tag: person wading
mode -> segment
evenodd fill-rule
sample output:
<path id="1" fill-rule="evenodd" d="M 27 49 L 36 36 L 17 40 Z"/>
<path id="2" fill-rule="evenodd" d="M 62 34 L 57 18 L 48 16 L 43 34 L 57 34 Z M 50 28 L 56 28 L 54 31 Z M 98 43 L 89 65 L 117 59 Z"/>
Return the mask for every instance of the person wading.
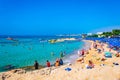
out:
<path id="1" fill-rule="evenodd" d="M 35 69 L 38 69 L 39 68 L 39 64 L 36 60 L 34 65 Z"/>

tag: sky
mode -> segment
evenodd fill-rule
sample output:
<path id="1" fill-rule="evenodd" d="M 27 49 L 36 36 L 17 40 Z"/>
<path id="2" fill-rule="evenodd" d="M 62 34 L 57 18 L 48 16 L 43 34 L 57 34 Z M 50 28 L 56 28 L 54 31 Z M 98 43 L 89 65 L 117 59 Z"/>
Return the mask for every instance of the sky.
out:
<path id="1" fill-rule="evenodd" d="M 106 31 L 115 28 L 120 28 L 120 0 L 0 0 L 0 35 L 45 35 L 64 34 L 75 34 L 92 32 L 99 31 L 99 30 Z"/>

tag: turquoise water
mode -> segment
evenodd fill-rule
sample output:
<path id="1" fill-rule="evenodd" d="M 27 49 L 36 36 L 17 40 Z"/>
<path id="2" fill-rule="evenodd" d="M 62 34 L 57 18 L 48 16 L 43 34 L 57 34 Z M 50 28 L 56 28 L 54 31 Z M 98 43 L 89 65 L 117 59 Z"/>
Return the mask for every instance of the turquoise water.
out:
<path id="1" fill-rule="evenodd" d="M 20 67 L 33 65 L 35 60 L 36 60 L 40 63 L 38 64 L 44 65 L 46 64 L 46 60 L 48 60 L 52 63 L 54 63 L 55 59 L 60 57 L 60 52 L 63 51 L 64 51 L 66 56 L 69 55 L 76 50 L 77 50 L 83 46 L 83 42 L 79 41 L 67 41 L 59 43 L 51 44 L 47 41 L 49 39 L 45 37 L 43 41 L 39 41 L 42 39 L 38 38 L 15 38 L 20 41 L 16 42 L 7 40 L 5 38 L 1 38 L 3 39 L 0 39 L 0 71 L 4 71 L 3 67 L 7 65 L 13 65 L 17 67 L 18 68 Z M 54 55 L 51 54 L 54 53 Z"/>

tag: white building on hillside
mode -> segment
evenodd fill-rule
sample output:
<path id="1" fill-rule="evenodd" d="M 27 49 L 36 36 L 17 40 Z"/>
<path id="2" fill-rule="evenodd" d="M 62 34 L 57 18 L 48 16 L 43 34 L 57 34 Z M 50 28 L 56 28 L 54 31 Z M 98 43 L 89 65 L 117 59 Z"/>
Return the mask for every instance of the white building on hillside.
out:
<path id="1" fill-rule="evenodd" d="M 103 35 L 103 32 L 97 32 L 96 35 L 97 33 L 98 37 L 103 37 L 102 33 Z"/>
<path id="2" fill-rule="evenodd" d="M 104 33 L 103 32 L 98 32 L 95 34 L 99 35 Z"/>

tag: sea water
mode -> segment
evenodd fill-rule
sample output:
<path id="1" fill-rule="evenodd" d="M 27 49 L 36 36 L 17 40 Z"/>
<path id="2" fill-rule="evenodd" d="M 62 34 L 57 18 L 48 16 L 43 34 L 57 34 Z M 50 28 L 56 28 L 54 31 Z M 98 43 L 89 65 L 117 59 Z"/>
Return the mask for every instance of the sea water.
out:
<path id="1" fill-rule="evenodd" d="M 81 41 L 68 41 L 57 43 L 52 44 L 47 41 L 51 39 L 56 39 L 61 37 L 56 37 L 50 36 L 52 37 L 43 36 L 45 37 L 16 37 L 14 38 L 16 41 L 7 40 L 5 37 L 1 38 L 0 39 L 0 71 L 4 71 L 4 66 L 8 65 L 12 65 L 16 66 L 16 68 L 24 67 L 25 66 L 29 66 L 33 65 L 35 60 L 37 60 L 38 61 L 40 65 L 44 65 L 46 64 L 46 60 L 48 60 L 53 64 L 57 58 L 60 58 L 60 52 L 64 52 L 65 54 L 65 56 L 69 56 L 70 57 L 69 55 L 73 54 L 74 52 L 75 51 L 81 48 L 82 48 L 82 47 L 84 43 Z"/>

